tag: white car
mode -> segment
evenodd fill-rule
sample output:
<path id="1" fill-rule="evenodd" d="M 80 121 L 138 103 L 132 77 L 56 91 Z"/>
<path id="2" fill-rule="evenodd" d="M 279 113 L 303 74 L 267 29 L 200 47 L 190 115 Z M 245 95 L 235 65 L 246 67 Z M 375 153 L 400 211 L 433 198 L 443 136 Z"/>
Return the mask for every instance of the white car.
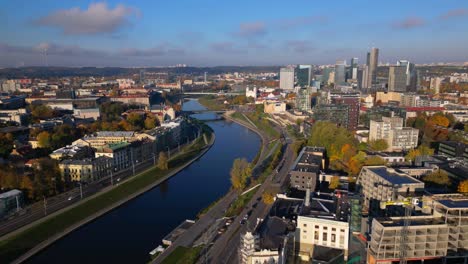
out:
<path id="1" fill-rule="evenodd" d="M 68 201 L 70 201 L 74 198 L 71 196 L 69 198 L 68 196 Z"/>

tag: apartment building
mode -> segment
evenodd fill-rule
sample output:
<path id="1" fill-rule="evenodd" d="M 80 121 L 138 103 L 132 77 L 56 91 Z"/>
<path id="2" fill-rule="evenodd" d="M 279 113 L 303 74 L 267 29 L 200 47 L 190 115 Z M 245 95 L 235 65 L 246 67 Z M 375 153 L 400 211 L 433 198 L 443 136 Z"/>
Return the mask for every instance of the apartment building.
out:
<path id="1" fill-rule="evenodd" d="M 315 190 L 317 185 L 318 177 L 320 170 L 324 169 L 325 163 L 325 149 L 321 147 L 304 147 L 301 151 L 296 160 L 293 168 L 290 172 L 290 186 L 295 189 L 302 190 L 310 189 L 311 191 Z"/>
<path id="2" fill-rule="evenodd" d="M 419 134 L 419 130 L 414 128 L 408 127 L 403 127 L 399 128 L 391 129 L 388 140 L 389 144 L 389 151 L 405 151 L 413 149 L 418 146 Z"/>
<path id="3" fill-rule="evenodd" d="M 406 194 L 418 192 L 424 190 L 424 183 L 404 173 L 395 171 L 395 169 L 384 166 L 364 166 L 359 175 L 356 183 L 361 186 L 362 193 L 364 196 L 364 207 L 369 208 L 370 204 L 372 200 L 381 201 L 391 201 L 397 199 L 399 194 Z"/>
<path id="4" fill-rule="evenodd" d="M 105 157 L 100 157 L 96 158 L 76 159 L 65 159 L 59 163 L 59 169 L 61 173 L 63 179 L 67 181 L 82 182 L 90 182 L 99 179 L 108 175 L 112 169 L 113 162 L 111 158 Z"/>

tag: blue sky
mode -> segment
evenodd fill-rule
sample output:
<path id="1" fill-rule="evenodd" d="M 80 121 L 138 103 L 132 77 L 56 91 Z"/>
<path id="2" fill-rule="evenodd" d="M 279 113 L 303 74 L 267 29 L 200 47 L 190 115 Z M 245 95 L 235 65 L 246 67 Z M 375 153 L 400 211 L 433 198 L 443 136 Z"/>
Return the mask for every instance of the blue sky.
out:
<path id="1" fill-rule="evenodd" d="M 3 0 L 0 11 L 0 67 L 13 67 L 26 65 L 87 66 L 164 66 L 182 63 L 194 66 L 238 65 L 327 64 L 357 56 L 362 63 L 367 50 L 373 46 L 380 48 L 380 61 L 393 63 L 398 59 L 408 59 L 417 63 L 440 62 L 468 62 L 468 1 L 463 0 L 361 1 L 315 1 L 244 0 L 230 1 L 199 0 L 149 1 L 61 1 L 43 0 L 39 1 L 21 0 L 9 1 Z"/>

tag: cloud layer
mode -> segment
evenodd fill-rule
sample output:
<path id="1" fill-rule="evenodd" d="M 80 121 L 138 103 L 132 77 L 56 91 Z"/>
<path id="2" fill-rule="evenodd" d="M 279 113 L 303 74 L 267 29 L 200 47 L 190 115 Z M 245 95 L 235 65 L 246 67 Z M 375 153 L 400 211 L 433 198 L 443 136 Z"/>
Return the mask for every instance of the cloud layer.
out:
<path id="1" fill-rule="evenodd" d="M 34 23 L 38 25 L 59 28 L 64 34 L 71 35 L 92 35 L 102 33 L 112 33 L 117 31 L 124 26 L 129 25 L 129 18 L 132 16 L 139 16 L 140 14 L 138 10 L 134 8 L 122 5 L 118 5 L 113 9 L 108 7 L 106 3 L 93 3 L 85 10 L 81 10 L 80 8 L 76 7 L 69 9 L 55 11 L 47 16 L 37 19 Z"/>
<path id="2" fill-rule="evenodd" d="M 419 27 L 425 25 L 425 21 L 421 18 L 417 17 L 410 17 L 400 21 L 398 21 L 393 24 L 393 27 L 397 29 L 409 29 Z"/>

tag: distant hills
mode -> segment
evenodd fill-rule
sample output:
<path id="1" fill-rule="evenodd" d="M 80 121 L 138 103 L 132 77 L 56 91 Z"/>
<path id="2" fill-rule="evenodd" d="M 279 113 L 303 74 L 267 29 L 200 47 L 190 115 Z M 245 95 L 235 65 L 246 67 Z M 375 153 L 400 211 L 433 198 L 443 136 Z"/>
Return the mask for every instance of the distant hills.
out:
<path id="1" fill-rule="evenodd" d="M 150 72 L 165 72 L 178 74 L 201 75 L 205 72 L 209 74 L 219 74 L 231 72 L 249 72 L 253 73 L 270 72 L 279 72 L 280 66 L 218 66 L 216 67 L 165 67 L 143 68 L 98 67 L 83 67 L 79 68 L 75 67 L 30 67 L 8 68 L 0 69 L 0 78 L 24 78 L 22 77 L 35 78 L 62 77 L 87 76 L 101 77 L 112 76 L 126 76 L 134 74 L 138 74 L 141 69 Z"/>

